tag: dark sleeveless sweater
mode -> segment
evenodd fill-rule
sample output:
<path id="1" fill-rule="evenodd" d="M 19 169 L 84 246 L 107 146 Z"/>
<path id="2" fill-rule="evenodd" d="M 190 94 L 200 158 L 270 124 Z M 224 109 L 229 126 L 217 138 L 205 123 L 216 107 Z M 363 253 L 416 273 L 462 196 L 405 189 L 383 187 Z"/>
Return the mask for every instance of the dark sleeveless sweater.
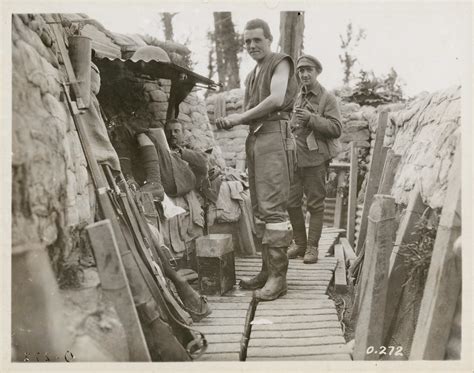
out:
<path id="1" fill-rule="evenodd" d="M 285 59 L 290 63 L 290 71 L 287 88 L 283 104 L 273 113 L 268 114 L 263 117 L 256 120 L 254 122 L 261 120 L 276 120 L 281 118 L 278 113 L 284 114 L 287 118 L 292 110 L 294 101 L 297 94 L 297 84 L 294 72 L 294 63 L 289 55 L 278 53 L 270 53 L 264 60 L 260 67 L 260 71 L 257 75 L 256 72 L 257 66 L 249 73 L 245 81 L 246 86 L 244 100 L 244 110 L 246 111 L 256 106 L 270 95 L 270 91 L 271 79 L 278 64 Z"/>

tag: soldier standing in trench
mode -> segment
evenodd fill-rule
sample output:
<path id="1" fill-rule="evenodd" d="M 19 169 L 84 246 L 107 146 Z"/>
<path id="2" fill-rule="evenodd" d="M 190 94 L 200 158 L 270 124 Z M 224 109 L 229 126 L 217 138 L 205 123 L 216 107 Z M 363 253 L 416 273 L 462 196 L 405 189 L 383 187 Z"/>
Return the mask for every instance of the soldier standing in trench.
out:
<path id="1" fill-rule="evenodd" d="M 325 89 L 317 80 L 318 75 L 322 72 L 322 66 L 318 59 L 310 55 L 303 55 L 297 59 L 297 79 L 300 86 L 300 91 L 296 99 L 291 123 L 297 146 L 297 168 L 291 185 L 288 206 L 288 210 L 294 234 L 294 243 L 288 251 L 289 260 L 304 255 L 304 263 L 316 263 L 318 259 L 318 247 L 323 225 L 324 201 L 326 194 L 326 175 L 331 156 L 327 139 L 338 138 L 341 134 L 341 122 L 339 108 L 335 97 L 329 93 Z M 307 237 L 304 216 L 302 210 L 302 203 L 303 193 L 307 198 L 307 208 L 310 214 L 309 228 Z"/>
<path id="2" fill-rule="evenodd" d="M 289 55 L 271 52 L 271 43 L 273 39 L 268 24 L 260 19 L 253 19 L 246 24 L 244 32 L 245 48 L 257 64 L 247 77 L 244 101 L 244 112 L 217 119 L 216 124 L 219 129 L 229 129 L 236 125 L 247 124 L 250 128 L 246 143 L 246 151 L 251 197 L 258 235 L 262 238 L 262 269 L 257 276 L 249 280 L 241 280 L 240 287 L 255 290 L 254 296 L 260 300 L 273 300 L 287 293 L 286 277 L 288 266 L 287 250 L 292 238 L 292 232 L 287 210 L 287 204 L 294 164 L 295 146 L 288 123 L 297 89 L 294 73 L 294 63 Z"/>

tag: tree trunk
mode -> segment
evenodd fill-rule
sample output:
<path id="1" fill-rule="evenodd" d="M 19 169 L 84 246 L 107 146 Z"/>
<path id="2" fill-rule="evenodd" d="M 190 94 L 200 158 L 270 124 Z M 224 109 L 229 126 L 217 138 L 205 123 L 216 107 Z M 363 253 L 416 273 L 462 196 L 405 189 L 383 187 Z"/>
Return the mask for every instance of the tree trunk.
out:
<path id="1" fill-rule="evenodd" d="M 165 41 L 166 40 L 174 41 L 174 35 L 172 21 L 173 17 L 178 13 L 173 13 L 163 12 L 165 13 L 161 13 L 161 18 L 164 28 Z"/>
<path id="2" fill-rule="evenodd" d="M 302 54 L 303 48 L 304 19 L 304 12 L 300 11 L 289 11 L 287 12 L 280 12 L 280 38 L 279 45 L 281 53 L 284 53 L 290 55 L 294 61 Z"/>
<path id="3" fill-rule="evenodd" d="M 238 36 L 235 31 L 230 12 L 214 12 L 214 20 L 215 32 L 214 37 L 216 49 L 216 64 L 219 82 L 223 84 L 223 90 L 228 90 L 240 87 L 239 66 L 240 62 L 238 56 L 241 49 L 241 44 Z"/>

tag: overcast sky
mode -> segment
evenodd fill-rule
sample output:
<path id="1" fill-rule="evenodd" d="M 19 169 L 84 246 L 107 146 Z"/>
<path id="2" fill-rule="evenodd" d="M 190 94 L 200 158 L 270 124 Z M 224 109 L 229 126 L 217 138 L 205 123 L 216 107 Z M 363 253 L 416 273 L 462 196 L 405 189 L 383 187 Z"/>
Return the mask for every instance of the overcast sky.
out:
<path id="1" fill-rule="evenodd" d="M 279 36 L 279 10 L 305 10 L 304 52 L 315 55 L 321 60 L 324 70 L 319 80 L 329 89 L 342 85 L 342 66 L 337 56 L 341 53 L 339 34 L 345 34 L 346 25 L 351 21 L 355 28 L 364 28 L 367 36 L 355 52 L 359 62 L 355 69 L 373 70 L 377 75 L 388 73 L 390 67 L 394 67 L 404 83 L 405 92 L 411 96 L 425 90 L 431 92 L 461 83 L 470 60 L 472 44 L 470 24 L 472 14 L 469 3 L 441 2 L 355 2 L 316 2 L 311 5 L 298 6 L 293 3 L 289 6 L 279 5 L 277 1 L 267 0 L 265 6 L 263 1 L 223 6 L 211 5 L 206 1 L 189 4 L 171 5 L 167 3 L 126 6 L 122 5 L 102 7 L 95 3 L 83 11 L 99 21 L 112 32 L 149 34 L 163 39 L 159 15 L 161 11 L 180 11 L 173 21 L 176 42 L 183 42 L 188 39 L 193 59 L 197 64 L 194 71 L 207 76 L 209 42 L 206 37 L 207 31 L 213 30 L 212 10 L 231 10 L 237 31 L 241 32 L 247 20 L 257 17 L 264 19 L 269 23 L 274 36 L 273 49 L 276 50 Z M 245 76 L 253 66 L 253 61 L 244 53 L 241 69 L 241 76 Z"/>

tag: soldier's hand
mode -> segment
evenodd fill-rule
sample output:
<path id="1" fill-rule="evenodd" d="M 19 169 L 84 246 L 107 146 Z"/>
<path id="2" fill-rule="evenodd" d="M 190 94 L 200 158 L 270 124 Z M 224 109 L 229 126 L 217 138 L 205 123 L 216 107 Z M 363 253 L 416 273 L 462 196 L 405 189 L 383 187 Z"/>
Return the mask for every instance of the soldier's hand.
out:
<path id="1" fill-rule="evenodd" d="M 309 121 L 311 114 L 311 113 L 309 110 L 301 108 L 296 108 L 295 110 L 295 114 L 299 124 L 304 125 Z"/>
<path id="2" fill-rule="evenodd" d="M 225 118 L 219 118 L 217 119 L 216 120 L 216 127 L 221 130 L 222 129 L 227 129 L 225 130 L 232 128 L 229 123 L 227 119 Z"/>
<path id="3" fill-rule="evenodd" d="M 233 127 L 241 123 L 242 121 L 242 116 L 239 114 L 232 114 L 226 117 L 226 118 L 230 126 Z"/>
<path id="4" fill-rule="evenodd" d="M 218 129 L 224 129 L 228 130 L 235 126 L 236 125 L 240 124 L 241 120 L 241 116 L 238 114 L 232 114 L 226 117 L 216 119 L 216 125 Z"/>

